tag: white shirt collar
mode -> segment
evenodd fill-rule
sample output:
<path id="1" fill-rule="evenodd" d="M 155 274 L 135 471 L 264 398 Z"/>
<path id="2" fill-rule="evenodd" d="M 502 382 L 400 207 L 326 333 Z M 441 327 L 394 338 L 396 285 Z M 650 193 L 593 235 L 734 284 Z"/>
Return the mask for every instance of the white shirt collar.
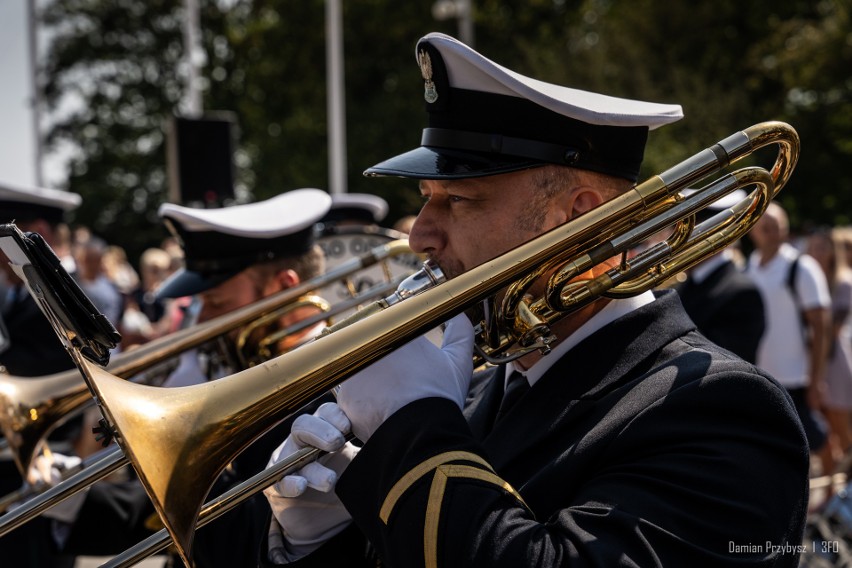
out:
<path id="1" fill-rule="evenodd" d="M 641 307 L 654 301 L 655 297 L 651 291 L 647 291 L 636 296 L 629 298 L 612 300 L 602 309 L 587 321 L 573 333 L 558 344 L 549 355 L 543 357 L 535 364 L 525 371 L 516 366 L 514 362 L 510 363 L 511 369 L 525 375 L 531 386 L 535 384 L 546 372 L 557 361 L 572 348 L 596 331 L 615 320 Z M 507 377 L 512 373 L 507 373 Z"/>

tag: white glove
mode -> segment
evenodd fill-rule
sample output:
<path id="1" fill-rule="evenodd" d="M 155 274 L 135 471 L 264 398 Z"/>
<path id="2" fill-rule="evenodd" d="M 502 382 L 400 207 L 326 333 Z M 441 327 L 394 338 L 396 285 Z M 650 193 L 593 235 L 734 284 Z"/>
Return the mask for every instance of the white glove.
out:
<path id="1" fill-rule="evenodd" d="M 68 475 L 62 473 L 80 465 L 82 459 L 76 456 L 68 456 L 53 452 L 46 454 L 40 454 L 34 460 L 27 474 L 27 482 L 33 487 L 37 489 L 53 487 L 62 481 Z M 74 522 L 85 500 L 88 488 L 87 487 L 48 509 L 42 514 L 46 517 L 67 523 Z"/>
<path id="2" fill-rule="evenodd" d="M 315 447 L 330 453 L 300 469 L 296 474 L 287 476 L 264 491 L 274 515 L 286 540 L 284 553 L 287 561 L 294 561 L 318 548 L 325 542 L 346 528 L 351 521 L 351 517 L 332 489 L 339 477 L 360 449 L 345 440 L 345 435 L 351 430 L 349 420 L 336 403 L 325 403 L 312 415 L 302 415 L 294 420 L 289 437 L 273 453 L 268 467 L 286 458 L 297 450 L 307 446 Z"/>
<path id="3" fill-rule="evenodd" d="M 437 347 L 425 337 L 419 337 L 353 376 L 342 384 L 337 392 L 337 402 L 351 422 L 354 434 L 365 443 L 385 420 L 402 407 L 416 400 L 432 397 L 448 398 L 462 408 L 468 391 L 473 370 L 473 360 L 472 356 L 474 337 L 473 326 L 463 313 L 448 321 L 445 328 L 442 347 Z"/>

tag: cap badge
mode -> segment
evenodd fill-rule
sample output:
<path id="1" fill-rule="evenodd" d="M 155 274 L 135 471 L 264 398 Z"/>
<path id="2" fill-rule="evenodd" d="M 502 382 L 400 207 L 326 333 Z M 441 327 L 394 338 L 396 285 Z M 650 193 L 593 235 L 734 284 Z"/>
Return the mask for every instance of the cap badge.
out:
<path id="1" fill-rule="evenodd" d="M 418 56 L 418 63 L 420 67 L 422 76 L 425 82 L 424 100 L 425 99 L 427 103 L 433 103 L 438 99 L 438 95 L 434 81 L 432 79 L 433 73 L 431 59 L 428 53 L 424 50 L 420 50 Z"/>

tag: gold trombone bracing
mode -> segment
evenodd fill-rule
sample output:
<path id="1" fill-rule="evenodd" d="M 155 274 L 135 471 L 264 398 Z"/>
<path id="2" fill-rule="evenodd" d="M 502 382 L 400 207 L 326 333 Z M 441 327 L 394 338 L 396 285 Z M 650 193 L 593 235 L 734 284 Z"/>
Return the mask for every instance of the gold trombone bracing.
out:
<path id="1" fill-rule="evenodd" d="M 384 302 L 389 306 L 349 325 L 342 324 L 325 337 L 245 371 L 202 385 L 170 389 L 136 385 L 119 379 L 75 351 L 74 356 L 160 516 L 182 558 L 188 567 L 197 517 L 211 485 L 225 466 L 255 439 L 308 402 L 396 348 L 463 311 L 509 287 L 500 306 L 492 301 L 489 321 L 479 323 L 478 350 L 483 357 L 500 361 L 536 349 L 546 352 L 554 339 L 548 324 L 601 296 L 633 295 L 650 288 L 673 272 L 687 269 L 744 234 L 760 216 L 770 200 L 788 180 L 799 156 L 799 139 L 793 128 L 779 121 L 757 124 L 733 135 L 598 208 L 458 276 L 400 302 Z M 708 184 L 685 199 L 678 192 L 694 186 L 768 144 L 779 147 L 772 169 L 744 168 Z M 694 228 L 694 213 L 735 188 L 754 187 L 746 201 Z M 672 224 L 679 227 L 672 238 L 629 260 L 626 253 L 650 235 Z M 595 264 L 622 254 L 622 264 L 600 278 L 581 281 L 576 278 Z M 544 298 L 530 299 L 526 293 L 532 283 L 554 272 Z"/>
<path id="2" fill-rule="evenodd" d="M 274 343 L 287 335 L 351 309 L 355 303 L 367 303 L 388 293 L 398 285 L 399 279 L 380 282 L 349 301 L 343 301 L 333 306 L 324 300 L 309 293 L 393 258 L 412 255 L 406 239 L 394 239 L 375 246 L 364 254 L 347 260 L 322 275 L 243 308 L 146 343 L 131 351 L 118 354 L 107 367 L 110 374 L 129 379 L 183 353 L 238 329 L 248 329 L 240 335 L 241 348 L 247 343 L 246 337 L 256 322 L 278 317 L 298 307 L 312 306 L 321 310 L 319 316 L 287 327 L 270 338 L 261 338 L 259 358 L 273 356 Z M 92 395 L 79 370 L 75 369 L 43 377 L 18 377 L 0 374 L 0 427 L 21 475 L 25 478 L 31 464 L 49 434 L 64 421 L 93 403 Z M 9 505 L 33 493 L 32 489 L 12 493 L 0 499 L 0 513 Z M 245 349 L 239 349 L 239 356 L 246 364 L 260 361 Z"/>

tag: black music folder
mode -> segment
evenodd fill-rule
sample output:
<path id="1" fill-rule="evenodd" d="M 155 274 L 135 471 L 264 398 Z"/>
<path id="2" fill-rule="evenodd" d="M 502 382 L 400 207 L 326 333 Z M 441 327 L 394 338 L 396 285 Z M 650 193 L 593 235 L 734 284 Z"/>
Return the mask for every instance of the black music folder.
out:
<path id="1" fill-rule="evenodd" d="M 30 232 L 24 233 L 13 224 L 0 224 L 0 246 L 16 274 L 25 282 L 28 290 L 67 348 L 77 349 L 89 359 L 103 366 L 108 363 L 111 349 L 116 347 L 121 338 L 114 326 L 94 305 L 62 266 L 58 257 L 39 234 Z"/>

